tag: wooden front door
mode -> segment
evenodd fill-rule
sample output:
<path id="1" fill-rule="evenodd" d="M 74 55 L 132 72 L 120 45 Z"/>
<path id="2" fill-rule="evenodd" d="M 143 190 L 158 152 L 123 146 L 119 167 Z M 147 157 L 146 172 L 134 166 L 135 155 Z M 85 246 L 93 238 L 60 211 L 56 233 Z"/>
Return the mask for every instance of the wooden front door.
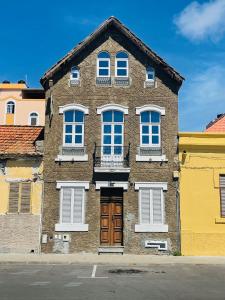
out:
<path id="1" fill-rule="evenodd" d="M 101 229 L 100 236 L 100 241 L 101 245 L 106 246 L 121 246 L 123 242 L 123 189 L 117 188 L 105 188 L 101 190 L 101 216 L 100 225 Z"/>

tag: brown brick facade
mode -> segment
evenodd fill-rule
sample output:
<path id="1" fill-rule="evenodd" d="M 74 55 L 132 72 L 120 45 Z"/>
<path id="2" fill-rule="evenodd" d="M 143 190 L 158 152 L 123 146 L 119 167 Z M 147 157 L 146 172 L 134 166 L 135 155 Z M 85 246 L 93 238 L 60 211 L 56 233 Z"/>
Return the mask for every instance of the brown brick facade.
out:
<path id="1" fill-rule="evenodd" d="M 165 71 L 139 49 L 128 39 L 124 38 L 123 34 L 114 29 L 108 31 L 95 40 L 83 51 L 61 67 L 52 78 L 53 84 L 51 91 L 53 102 L 53 113 L 52 118 L 46 117 L 44 163 L 44 188 L 43 221 L 42 227 L 43 233 L 48 235 L 48 242 L 42 245 L 42 252 L 59 252 L 70 253 L 83 251 L 96 253 L 100 243 L 100 191 L 96 189 L 96 181 L 128 181 L 128 191 L 124 190 L 123 208 L 124 212 L 123 221 L 123 244 L 125 253 L 148 254 L 158 252 L 144 247 L 145 239 L 159 240 L 163 239 L 168 241 L 169 251 L 177 250 L 178 241 L 177 226 L 176 183 L 173 180 L 173 171 L 177 169 L 175 162 L 177 147 L 178 113 L 177 96 L 179 85 L 167 75 Z M 96 113 L 96 108 L 109 103 L 123 105 L 128 107 L 128 115 L 125 115 L 124 128 L 124 146 L 130 145 L 130 174 L 98 174 L 94 172 L 93 159 L 95 144 L 101 145 L 101 116 Z M 60 233 L 55 233 L 55 225 L 59 220 L 59 192 L 56 188 L 56 181 L 64 181 L 89 181 L 90 187 L 86 194 L 85 223 L 89 224 L 89 232 L 69 232 L 70 241 L 64 244 L 60 240 Z M 134 231 L 134 227 L 138 222 L 138 192 L 134 188 L 134 182 L 168 182 L 168 190 L 164 192 L 165 200 L 165 218 L 169 228 L 169 233 L 138 233 Z M 62 144 L 63 134 L 63 115 L 59 113 L 59 106 L 73 103 L 81 104 L 89 108 L 89 114 L 85 116 L 85 145 L 87 146 L 88 162 L 54 162 L 59 152 L 59 148 Z M 140 140 L 139 116 L 134 109 L 147 104 L 154 104 L 165 108 L 165 116 L 162 116 L 161 123 L 162 147 L 169 162 L 136 162 L 137 147 Z M 98 53 L 104 50 L 111 54 L 111 76 L 114 78 L 115 56 L 118 51 L 123 50 L 129 52 L 129 71 L 130 85 L 126 87 L 117 87 L 113 84 L 109 87 L 101 87 L 96 85 L 96 61 Z M 145 88 L 146 68 L 149 64 L 156 69 L 156 87 Z M 77 65 L 80 70 L 80 86 L 68 86 L 70 70 L 73 65 Z M 46 82 L 45 86 L 47 99 L 50 97 L 50 90 Z"/>

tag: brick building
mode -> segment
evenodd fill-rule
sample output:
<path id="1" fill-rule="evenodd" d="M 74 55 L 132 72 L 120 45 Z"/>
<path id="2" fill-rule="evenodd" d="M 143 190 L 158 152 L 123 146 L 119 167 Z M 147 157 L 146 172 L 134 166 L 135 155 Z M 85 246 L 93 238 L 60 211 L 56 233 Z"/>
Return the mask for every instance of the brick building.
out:
<path id="1" fill-rule="evenodd" d="M 61 253 L 85 252 L 152 253 L 166 253 L 174 251 L 179 247 L 179 235 L 177 210 L 176 183 L 172 175 L 177 169 L 178 92 L 184 78 L 172 68 L 138 38 L 116 18 L 110 17 L 94 32 L 45 73 L 41 80 L 48 101 L 45 134 L 44 167 L 44 193 L 42 235 L 42 251 Z"/>

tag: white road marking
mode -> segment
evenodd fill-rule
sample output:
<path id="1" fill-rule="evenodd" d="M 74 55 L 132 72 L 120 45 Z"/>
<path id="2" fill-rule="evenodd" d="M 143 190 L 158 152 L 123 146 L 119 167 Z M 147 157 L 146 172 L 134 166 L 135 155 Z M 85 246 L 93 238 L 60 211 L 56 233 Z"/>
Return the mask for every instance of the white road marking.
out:
<path id="1" fill-rule="evenodd" d="M 83 282 L 71 282 L 66 284 L 65 283 L 64 287 L 77 287 L 83 284 L 81 283 Z"/>
<path id="2" fill-rule="evenodd" d="M 29 285 L 31 286 L 45 286 L 49 284 L 51 282 L 47 281 L 49 282 L 34 282 Z"/>
<path id="3" fill-rule="evenodd" d="M 96 275 L 97 265 L 95 265 L 94 264 L 92 273 L 91 277 L 93 278 L 97 277 L 94 275 Z"/>

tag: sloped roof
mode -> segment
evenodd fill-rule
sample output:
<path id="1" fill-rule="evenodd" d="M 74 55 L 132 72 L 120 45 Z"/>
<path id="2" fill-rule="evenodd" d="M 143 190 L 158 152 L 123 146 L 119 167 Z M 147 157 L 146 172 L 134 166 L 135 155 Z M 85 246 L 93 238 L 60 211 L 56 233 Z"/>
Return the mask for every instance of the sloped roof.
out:
<path id="1" fill-rule="evenodd" d="M 36 141 L 41 138 L 43 131 L 43 127 L 25 126 L 12 126 L 2 125 L 4 126 L 0 126 L 0 155 L 6 154 L 23 155 L 37 155 L 35 144 Z"/>
<path id="2" fill-rule="evenodd" d="M 205 133 L 206 132 L 225 132 L 225 114 L 221 114 L 219 115 L 218 115 L 216 119 L 210 122 L 206 127 Z"/>
<path id="3" fill-rule="evenodd" d="M 119 30 L 129 39 L 133 41 L 133 43 L 159 65 L 164 68 L 164 70 L 171 78 L 176 80 L 180 85 L 184 79 L 175 69 L 170 66 L 161 58 L 146 45 L 133 33 L 123 24 L 116 18 L 112 16 L 106 20 L 91 34 L 85 39 L 81 42 L 68 53 L 47 71 L 40 80 L 42 84 L 53 75 L 55 74 L 60 67 L 62 65 L 79 53 L 95 39 L 105 30 L 111 26 L 113 26 Z"/>

